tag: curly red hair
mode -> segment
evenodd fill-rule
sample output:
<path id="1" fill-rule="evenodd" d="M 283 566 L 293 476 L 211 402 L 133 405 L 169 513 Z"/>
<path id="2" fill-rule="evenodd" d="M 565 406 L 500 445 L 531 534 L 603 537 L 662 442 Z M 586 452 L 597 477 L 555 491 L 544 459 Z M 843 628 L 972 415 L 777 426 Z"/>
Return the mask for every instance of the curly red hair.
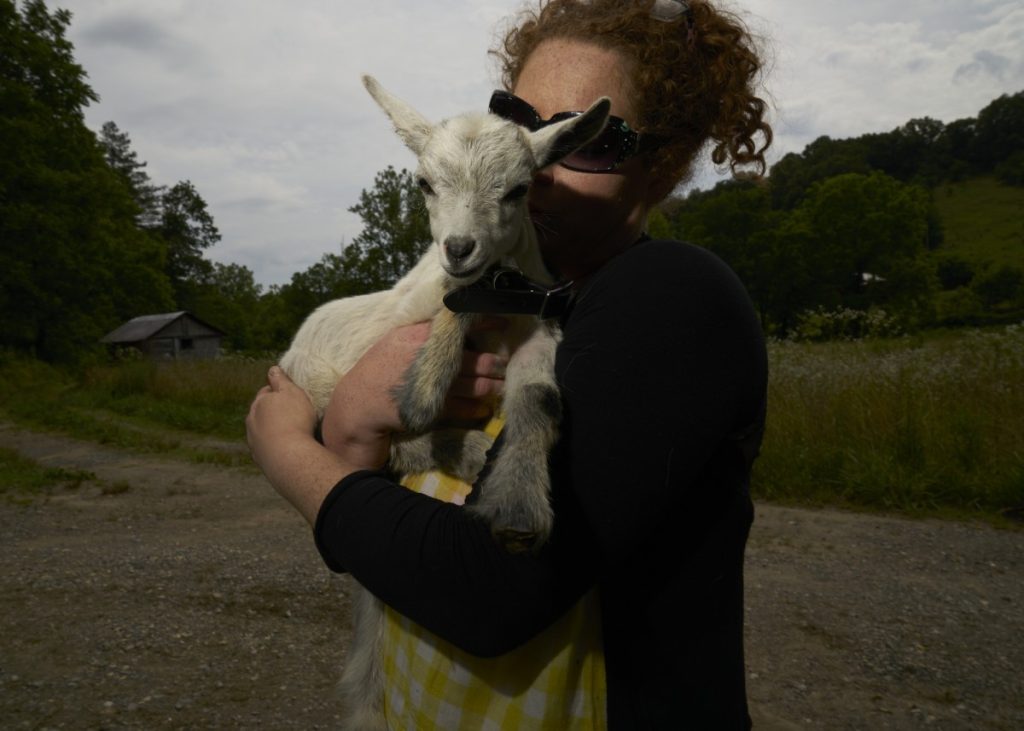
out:
<path id="1" fill-rule="evenodd" d="M 668 22 L 651 17 L 654 0 L 541 0 L 537 10 L 526 10 L 516 26 L 509 28 L 499 48 L 490 51 L 500 60 L 503 85 L 512 90 L 529 56 L 545 40 L 559 38 L 577 40 L 616 50 L 633 63 L 632 82 L 639 129 L 670 140 L 652 155 L 654 170 L 677 182 L 689 176 L 694 158 L 710 140 L 712 161 L 719 166 L 728 162 L 733 174 L 751 174 L 742 169 L 752 165 L 755 176 L 766 172 L 764 153 L 772 141 L 772 129 L 765 119 L 767 104 L 754 93 L 763 65 L 756 42 L 740 18 L 703 0 L 691 0 L 689 14 Z M 761 147 L 754 139 L 761 135 Z"/>

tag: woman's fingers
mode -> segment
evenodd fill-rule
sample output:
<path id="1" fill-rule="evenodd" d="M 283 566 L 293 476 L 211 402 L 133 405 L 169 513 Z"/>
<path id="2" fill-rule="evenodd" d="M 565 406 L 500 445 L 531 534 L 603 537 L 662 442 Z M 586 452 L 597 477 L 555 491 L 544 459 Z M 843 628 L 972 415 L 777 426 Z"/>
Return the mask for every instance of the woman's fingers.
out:
<path id="1" fill-rule="evenodd" d="M 453 382 L 449 390 L 443 416 L 448 420 L 477 420 L 486 418 L 493 414 L 494 408 L 504 390 L 504 381 L 508 359 L 495 353 L 467 349 L 463 351 L 460 372 Z M 509 325 L 507 318 L 497 317 L 486 317 L 475 323 L 469 330 L 469 334 L 487 331 L 502 331 Z"/>
<path id="2" fill-rule="evenodd" d="M 478 399 L 492 399 L 501 395 L 504 388 L 504 380 L 490 377 L 471 376 L 459 375 L 454 381 L 449 391 L 451 397 Z"/>
<path id="3" fill-rule="evenodd" d="M 477 376 L 500 379 L 504 378 L 507 366 L 507 359 L 494 353 L 480 352 L 469 350 L 463 350 L 460 376 Z"/>
<path id="4" fill-rule="evenodd" d="M 286 388 L 295 387 L 295 384 L 280 366 L 274 365 L 269 369 L 267 378 L 269 387 L 274 391 L 280 391 Z"/>
<path id="5" fill-rule="evenodd" d="M 477 320 L 468 327 L 467 334 L 470 334 L 487 331 L 503 331 L 509 326 L 509 319 L 499 316 L 484 316 Z"/>

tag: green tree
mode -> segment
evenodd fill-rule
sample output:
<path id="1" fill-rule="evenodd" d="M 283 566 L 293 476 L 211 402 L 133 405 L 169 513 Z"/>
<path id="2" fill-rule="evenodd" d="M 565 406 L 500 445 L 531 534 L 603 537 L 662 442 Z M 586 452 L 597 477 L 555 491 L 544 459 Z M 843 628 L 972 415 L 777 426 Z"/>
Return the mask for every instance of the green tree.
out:
<path id="1" fill-rule="evenodd" d="M 950 166 L 946 173 L 946 180 L 957 181 L 964 179 L 976 166 L 977 162 L 975 157 L 977 120 L 973 118 L 963 118 L 945 125 L 941 143 L 950 156 Z"/>
<path id="2" fill-rule="evenodd" d="M 83 108 L 98 98 L 86 82 L 84 70 L 73 59 L 73 47 L 65 35 L 71 16 L 64 9 L 50 13 L 42 0 L 27 2 L 19 7 L 9 0 L 0 1 L 0 159 L 0 346 L 17 348 L 50 360 L 74 360 L 97 347 L 98 338 L 131 315 L 162 310 L 171 303 L 169 284 L 160 270 L 162 249 L 134 224 L 136 208 L 125 182 L 106 164 L 95 135 L 84 125 Z"/>
<path id="3" fill-rule="evenodd" d="M 225 345 L 233 350 L 250 350 L 260 348 L 257 342 L 258 324 L 256 320 L 263 288 L 255 282 L 253 272 L 246 267 L 236 264 L 213 263 L 203 280 L 193 283 L 190 310 L 202 319 L 221 329 L 227 334 Z"/>
<path id="4" fill-rule="evenodd" d="M 975 130 L 974 155 L 984 171 L 991 171 L 1000 163 L 1019 151 L 1024 150 L 1024 90 L 1011 95 L 1002 95 L 979 112 Z"/>
<path id="5" fill-rule="evenodd" d="M 1003 265 L 978 277 L 971 285 L 972 290 L 979 298 L 985 308 L 992 310 L 1013 305 L 1024 289 L 1024 272 L 1019 268 L 1007 265 Z"/>
<path id="6" fill-rule="evenodd" d="M 338 254 L 328 253 L 305 271 L 295 273 L 288 284 L 270 289 L 261 299 L 261 324 L 256 331 L 255 340 L 260 348 L 274 350 L 284 349 L 302 321 L 318 306 L 332 299 L 357 295 L 389 288 L 414 266 L 431 243 L 429 220 L 420 191 L 411 173 L 389 166 L 375 176 L 373 188 L 362 190 L 358 203 L 348 210 L 360 215 L 365 228 Z"/>
<path id="7" fill-rule="evenodd" d="M 838 305 L 838 297 L 834 287 L 820 276 L 821 253 L 815 244 L 815 236 L 807 220 L 796 212 L 784 213 L 773 229 L 766 231 L 758 237 L 758 243 L 763 249 L 766 264 L 759 275 L 764 282 L 755 301 L 761 313 L 761 318 L 766 332 L 779 336 L 785 336 L 791 333 L 799 321 L 802 313 L 814 307 L 834 307 Z"/>
<path id="8" fill-rule="evenodd" d="M 103 149 L 108 166 L 120 175 L 130 191 L 139 211 L 136 217 L 137 223 L 144 228 L 155 228 L 159 221 L 161 197 L 165 190 L 164 186 L 157 186 L 152 183 L 148 174 L 145 170 L 147 163 L 139 160 L 136 152 L 132 150 L 130 137 L 126 132 L 122 132 L 113 121 L 107 121 L 102 127 L 99 139 Z"/>
<path id="9" fill-rule="evenodd" d="M 362 217 L 364 228 L 344 249 L 337 265 L 352 284 L 355 292 L 376 291 L 390 287 L 418 261 L 431 242 L 428 215 L 422 200 L 422 195 L 411 173 L 404 169 L 397 172 L 391 165 L 376 175 L 372 189 L 361 191 L 358 203 L 349 209 Z"/>
<path id="10" fill-rule="evenodd" d="M 693 191 L 683 200 L 677 199 L 666 206 L 676 237 L 712 250 L 736 272 L 752 298 L 766 332 L 784 335 L 794 326 L 801 312 L 828 301 L 828 292 L 822 289 L 817 275 L 812 231 L 792 213 L 771 208 L 771 191 L 763 184 L 726 180 L 709 191 Z"/>
<path id="11" fill-rule="evenodd" d="M 928 193 L 918 186 L 903 184 L 880 172 L 868 175 L 850 174 L 835 177 L 814 186 L 795 214 L 812 236 L 814 250 L 807 253 L 823 286 L 832 290 L 829 303 L 863 310 L 872 304 L 898 306 L 912 319 L 920 317 L 922 304 L 931 297 L 931 273 L 923 258 L 927 240 L 929 202 Z"/>
<path id="12" fill-rule="evenodd" d="M 659 239 L 665 239 L 674 237 L 674 229 L 672 224 L 664 209 L 660 206 L 652 209 L 648 216 L 646 227 L 646 231 L 652 238 Z"/>
<path id="13" fill-rule="evenodd" d="M 937 261 L 936 272 L 941 288 L 947 291 L 968 285 L 973 279 L 975 275 L 974 268 L 968 260 L 954 255 L 947 255 Z"/>
<path id="14" fill-rule="evenodd" d="M 867 159 L 868 140 L 862 139 L 834 140 L 827 136 L 822 136 L 806 146 L 803 152 L 787 154 L 771 168 L 770 179 L 773 207 L 789 210 L 797 206 L 814 183 L 845 173 L 868 173 L 872 167 Z"/>
<path id="15" fill-rule="evenodd" d="M 253 312 L 251 327 L 251 350 L 275 353 L 280 353 L 287 348 L 298 327 L 309 311 L 296 315 L 289 311 L 283 297 L 283 292 L 288 286 L 271 285 L 261 296 Z"/>
<path id="16" fill-rule="evenodd" d="M 197 288 L 212 275 L 213 266 L 204 256 L 204 251 L 214 245 L 221 237 L 205 202 L 191 182 L 186 180 L 178 183 L 165 192 L 161 198 L 159 222 L 155 230 L 166 247 L 166 272 L 173 287 L 178 305 L 184 309 L 192 309 Z"/>
<path id="17" fill-rule="evenodd" d="M 772 210 L 770 192 L 765 185 L 744 181 L 724 181 L 708 192 L 695 192 L 674 206 L 673 217 L 675 231 L 680 238 L 712 250 L 735 271 L 760 309 L 763 324 L 767 330 L 773 326 L 767 305 L 774 296 L 777 282 L 773 275 L 776 263 L 772 261 L 773 251 L 768 242 L 771 232 L 776 229 L 785 214 Z"/>
<path id="18" fill-rule="evenodd" d="M 1024 149 L 1015 152 L 1008 156 L 1007 159 L 999 163 L 995 167 L 994 172 L 997 179 L 1005 185 L 1018 186 L 1024 187 Z"/>
<path id="19" fill-rule="evenodd" d="M 350 278 L 343 265 L 341 256 L 328 253 L 305 271 L 293 274 L 291 281 L 280 289 L 280 297 L 285 311 L 290 314 L 290 319 L 296 327 L 315 308 L 333 299 L 364 293 L 369 290 L 362 288 L 361 283 Z"/>
<path id="20" fill-rule="evenodd" d="M 867 135 L 860 139 L 865 142 L 867 159 L 871 167 L 904 182 L 916 181 L 931 186 L 947 178 L 952 162 L 948 139 L 945 134 L 945 125 L 941 122 L 927 117 L 912 120 L 889 133 L 881 135 Z"/>
<path id="21" fill-rule="evenodd" d="M 351 243 L 343 247 L 340 254 L 327 253 L 307 270 L 293 275 L 291 281 L 275 292 L 295 326 L 318 305 L 335 298 L 357 295 L 389 288 L 416 263 L 430 244 L 429 220 L 422 200 L 422 195 L 410 172 L 404 169 L 399 172 L 390 166 L 375 176 L 374 187 L 361 191 L 358 203 L 349 209 L 362 217 L 364 228 Z"/>

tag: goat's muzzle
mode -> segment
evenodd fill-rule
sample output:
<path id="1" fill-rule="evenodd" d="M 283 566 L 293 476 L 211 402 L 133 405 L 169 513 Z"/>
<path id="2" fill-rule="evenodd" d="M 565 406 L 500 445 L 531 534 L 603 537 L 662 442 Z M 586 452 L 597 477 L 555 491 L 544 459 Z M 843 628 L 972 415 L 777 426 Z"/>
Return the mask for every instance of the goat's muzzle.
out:
<path id="1" fill-rule="evenodd" d="M 452 265 L 457 267 L 463 263 L 473 252 L 476 248 L 476 240 L 469 236 L 457 236 L 453 235 L 446 238 L 444 244 L 444 248 L 445 254 Z"/>

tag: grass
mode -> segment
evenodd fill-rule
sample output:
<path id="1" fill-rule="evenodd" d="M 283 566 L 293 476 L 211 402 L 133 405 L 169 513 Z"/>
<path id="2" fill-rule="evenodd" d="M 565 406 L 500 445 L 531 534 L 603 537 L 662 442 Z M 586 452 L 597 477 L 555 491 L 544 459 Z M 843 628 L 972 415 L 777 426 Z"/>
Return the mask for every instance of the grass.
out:
<path id="1" fill-rule="evenodd" d="M 755 465 L 753 487 L 756 497 L 789 504 L 828 505 L 920 515 L 982 516 L 996 520 L 1007 510 L 1024 506 L 1024 327 L 1012 326 L 999 329 L 953 331 L 896 339 L 822 343 L 779 342 L 770 344 L 769 422 L 761 457 Z M 263 383 L 269 362 L 234 359 L 169 363 L 130 362 L 91 368 L 77 375 L 65 374 L 33 361 L 0 358 L 0 411 L 17 421 L 124 448 L 228 466 L 252 465 L 244 449 L 244 415 L 255 392 Z M 229 451 L 208 446 L 211 439 L 226 440 L 237 447 Z"/>
<path id="2" fill-rule="evenodd" d="M 988 264 L 996 268 L 1003 265 L 1021 267 L 1021 252 L 1024 248 L 1024 188 L 1003 185 L 993 178 L 976 178 L 965 181 L 940 185 L 935 191 L 935 203 L 945 231 L 945 241 L 938 253 L 956 254 L 977 266 Z"/>
<path id="3" fill-rule="evenodd" d="M 801 504 L 850 506 L 919 515 L 943 513 L 1001 515 L 1004 511 L 1024 505 L 1024 352 L 1024 327 L 1014 326 L 992 331 L 968 331 L 894 340 L 814 344 L 774 343 L 770 348 L 771 371 L 768 432 L 753 477 L 755 494 L 767 499 Z"/>
<path id="4" fill-rule="evenodd" d="M 269 363 L 247 359 L 167 362 L 133 361 L 91 367 L 80 373 L 68 374 L 34 360 L 0 356 L 0 411 L 7 417 L 36 428 L 53 430 L 87 440 L 142 452 L 159 453 L 196 462 L 233 466 L 252 465 L 247 453 L 239 449 L 244 443 L 244 416 L 257 389 L 263 384 Z"/>
<path id="5" fill-rule="evenodd" d="M 75 394 L 77 405 L 108 411 L 118 415 L 179 430 L 226 439 L 244 439 L 244 418 L 255 392 L 264 383 L 268 363 L 246 359 L 226 359 L 222 360 L 166 362 L 138 361 L 125 364 L 90 368 L 85 374 Z"/>
<path id="6" fill-rule="evenodd" d="M 56 489 L 77 489 L 85 482 L 96 481 L 96 475 L 87 471 L 46 467 L 7 448 L 0 448 L 0 494 L 16 501 L 23 501 Z"/>

